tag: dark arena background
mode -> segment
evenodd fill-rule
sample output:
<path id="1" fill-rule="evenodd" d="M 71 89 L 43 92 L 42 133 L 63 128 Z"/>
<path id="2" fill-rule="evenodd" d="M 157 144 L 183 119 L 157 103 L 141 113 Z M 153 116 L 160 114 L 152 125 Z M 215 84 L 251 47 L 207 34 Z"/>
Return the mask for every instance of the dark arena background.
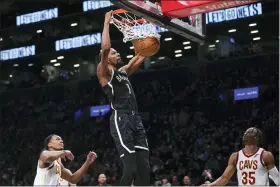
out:
<path id="1" fill-rule="evenodd" d="M 266 0 L 247 5 L 250 13 L 232 17 L 219 17 L 217 12 L 205 13 L 206 25 L 206 36 L 204 44 L 197 44 L 162 27 L 158 28 L 161 38 L 160 51 L 155 55 L 146 59 L 139 69 L 130 79 L 137 98 L 139 110 L 147 133 L 150 151 L 151 180 L 150 184 L 156 186 L 181 186 L 200 185 L 208 181 L 213 181 L 222 174 L 232 153 L 243 148 L 242 135 L 248 127 L 254 126 L 262 130 L 264 137 L 264 148 L 273 153 L 277 168 L 279 163 L 279 116 L 278 112 L 279 94 L 279 0 Z M 33 185 L 37 165 L 40 152 L 43 148 L 44 139 L 50 134 L 58 134 L 63 138 L 66 150 L 71 150 L 75 156 L 75 160 L 62 163 L 74 173 L 84 161 L 89 150 L 95 151 L 98 155 L 97 159 L 77 185 L 89 186 L 98 185 L 118 185 L 122 172 L 120 159 L 110 132 L 109 120 L 111 112 L 111 107 L 100 86 L 96 74 L 104 17 L 106 11 L 118 9 L 108 1 L 96 0 L 92 1 L 64 0 L 57 1 L 5 0 L 0 2 L 0 156 L 0 185 Z M 110 32 L 113 47 L 119 51 L 123 60 L 126 64 L 134 54 L 131 42 L 123 43 L 123 35 L 112 24 Z M 237 179 L 235 174 L 228 185 L 237 185 Z M 98 180 L 99 174 L 105 174 L 107 180 Z"/>

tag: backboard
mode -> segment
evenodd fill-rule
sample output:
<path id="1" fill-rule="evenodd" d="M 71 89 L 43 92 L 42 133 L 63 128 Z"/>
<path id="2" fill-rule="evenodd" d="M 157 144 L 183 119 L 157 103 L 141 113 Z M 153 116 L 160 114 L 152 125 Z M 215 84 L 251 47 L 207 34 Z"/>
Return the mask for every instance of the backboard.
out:
<path id="1" fill-rule="evenodd" d="M 163 15 L 161 8 L 162 7 L 152 2 L 141 0 L 110 0 L 114 5 L 120 8 L 127 10 L 132 13 L 139 17 L 142 17 L 159 26 L 167 29 L 192 41 L 199 43 L 203 43 L 205 36 L 205 20 L 204 15 L 199 15 L 188 18 L 183 19 L 173 18 L 173 19 L 167 16 Z"/>
<path id="2" fill-rule="evenodd" d="M 114 5 L 118 7 L 129 11 L 137 16 L 142 17 L 157 25 L 167 29 L 170 31 L 175 33 L 195 42 L 200 43 L 204 43 L 204 40 L 206 32 L 205 19 L 205 13 L 221 9 L 224 9 L 232 7 L 239 6 L 256 2 L 261 0 L 227 0 L 229 1 L 221 0 L 199 0 L 194 1 L 188 0 L 158 0 L 161 5 L 153 3 L 147 0 L 110 0 Z"/>

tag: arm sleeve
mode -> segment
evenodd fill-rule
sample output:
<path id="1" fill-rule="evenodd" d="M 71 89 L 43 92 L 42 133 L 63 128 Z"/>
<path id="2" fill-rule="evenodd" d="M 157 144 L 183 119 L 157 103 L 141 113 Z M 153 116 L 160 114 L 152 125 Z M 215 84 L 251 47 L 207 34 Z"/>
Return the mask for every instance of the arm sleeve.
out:
<path id="1" fill-rule="evenodd" d="M 279 173 L 276 167 L 273 168 L 268 171 L 271 178 L 278 187 L 279 183 Z"/>

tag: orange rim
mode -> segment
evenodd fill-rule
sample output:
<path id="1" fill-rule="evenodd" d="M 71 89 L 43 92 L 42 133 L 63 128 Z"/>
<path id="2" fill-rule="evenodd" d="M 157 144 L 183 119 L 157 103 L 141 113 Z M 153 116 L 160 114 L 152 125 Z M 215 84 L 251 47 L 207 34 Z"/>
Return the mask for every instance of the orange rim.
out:
<path id="1" fill-rule="evenodd" d="M 135 23 L 141 23 L 148 22 L 152 23 L 151 22 L 143 18 L 135 20 L 128 19 L 125 19 L 125 21 L 116 19 L 112 19 L 112 21 L 116 23 L 116 22 L 121 23 L 126 23 L 130 24 Z M 118 9 L 116 10 L 115 10 L 111 13 L 114 15 L 128 13 L 128 11 L 124 9 Z"/>
<path id="2" fill-rule="evenodd" d="M 111 13 L 116 14 L 120 14 L 127 13 L 129 11 L 122 9 L 119 9 L 115 10 Z"/>
<path id="3" fill-rule="evenodd" d="M 112 21 L 116 23 L 130 24 L 137 23 L 144 23 L 148 21 L 144 19 L 142 19 L 133 20 L 127 19 L 121 20 L 113 19 Z"/>

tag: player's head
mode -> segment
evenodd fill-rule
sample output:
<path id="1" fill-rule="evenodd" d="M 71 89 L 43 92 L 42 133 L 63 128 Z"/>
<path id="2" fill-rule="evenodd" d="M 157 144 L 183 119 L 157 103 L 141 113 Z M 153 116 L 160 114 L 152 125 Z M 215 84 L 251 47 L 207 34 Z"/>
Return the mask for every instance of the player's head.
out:
<path id="1" fill-rule="evenodd" d="M 106 182 L 106 178 L 105 174 L 100 174 L 98 177 L 98 183 L 101 184 L 105 184 Z"/>
<path id="2" fill-rule="evenodd" d="M 47 150 L 63 150 L 64 148 L 64 146 L 62 138 L 60 136 L 53 134 L 50 135 L 45 139 L 44 144 L 44 148 Z"/>
<path id="3" fill-rule="evenodd" d="M 262 143 L 262 133 L 258 128 L 254 127 L 249 127 L 251 128 L 248 128 L 245 132 L 243 136 L 243 141 L 245 145 L 251 145 L 260 146 Z"/>
<path id="4" fill-rule="evenodd" d="M 116 65 L 121 63 L 122 61 L 121 62 L 121 57 L 120 55 L 115 49 L 111 48 L 109 53 L 108 56 L 108 63 L 113 66 L 117 66 Z M 100 55 L 99 56 L 101 61 L 101 55 L 102 51 L 100 51 Z"/>

